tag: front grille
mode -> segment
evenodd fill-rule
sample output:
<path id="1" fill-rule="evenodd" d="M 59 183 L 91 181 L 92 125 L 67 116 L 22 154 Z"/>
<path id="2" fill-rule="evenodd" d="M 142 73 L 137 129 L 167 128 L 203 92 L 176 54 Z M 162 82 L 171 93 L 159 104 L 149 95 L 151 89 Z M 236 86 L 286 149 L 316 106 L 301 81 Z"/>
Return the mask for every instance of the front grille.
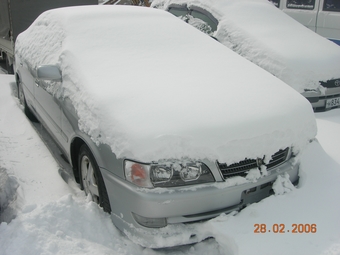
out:
<path id="1" fill-rule="evenodd" d="M 289 149 L 287 148 L 284 150 L 280 150 L 274 154 L 272 155 L 272 159 L 270 160 L 268 164 L 266 164 L 267 169 L 270 169 L 278 165 L 279 165 L 284 162 L 287 158 Z"/>
<path id="2" fill-rule="evenodd" d="M 242 176 L 242 177 L 246 176 L 248 171 L 252 169 L 257 168 L 258 166 L 255 159 L 245 159 L 245 160 L 229 165 L 228 165 L 225 163 L 217 163 L 220 170 L 221 171 L 224 178 L 227 178 L 235 176 Z"/>
<path id="3" fill-rule="evenodd" d="M 289 150 L 288 146 L 285 150 L 280 150 L 272 155 L 270 161 L 266 164 L 262 161 L 264 161 L 264 156 L 261 160 L 260 158 L 256 159 L 246 159 L 239 162 L 228 165 L 225 163 L 221 163 L 217 162 L 217 164 L 224 178 L 224 179 L 232 177 L 237 176 L 245 177 L 248 174 L 249 170 L 256 168 L 260 169 L 261 165 L 265 165 L 266 166 L 268 170 L 281 164 L 287 160 L 287 158 L 289 151 Z"/>

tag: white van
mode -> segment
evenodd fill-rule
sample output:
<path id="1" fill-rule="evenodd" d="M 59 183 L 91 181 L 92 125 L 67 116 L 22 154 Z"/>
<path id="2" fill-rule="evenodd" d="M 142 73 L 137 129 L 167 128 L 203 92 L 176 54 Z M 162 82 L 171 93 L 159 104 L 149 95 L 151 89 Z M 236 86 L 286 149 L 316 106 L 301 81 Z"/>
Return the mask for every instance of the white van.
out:
<path id="1" fill-rule="evenodd" d="M 290 16 L 310 29 L 314 31 L 320 35 L 327 38 L 336 43 L 340 46 L 340 0 L 269 0 L 272 2 L 279 8 Z"/>

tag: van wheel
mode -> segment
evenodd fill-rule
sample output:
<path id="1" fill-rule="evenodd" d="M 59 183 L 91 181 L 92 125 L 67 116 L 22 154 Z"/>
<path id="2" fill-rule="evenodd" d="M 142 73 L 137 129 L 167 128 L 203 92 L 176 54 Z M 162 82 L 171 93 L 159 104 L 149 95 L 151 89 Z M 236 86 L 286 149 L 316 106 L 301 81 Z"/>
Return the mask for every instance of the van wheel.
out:
<path id="1" fill-rule="evenodd" d="M 3 58 L 4 63 L 5 61 L 6 66 L 6 70 L 8 74 L 14 74 L 13 64 L 10 64 L 9 59 L 6 53 L 3 52 L 2 54 Z"/>
<path id="2" fill-rule="evenodd" d="M 22 85 L 22 84 L 19 80 L 18 85 L 18 96 L 20 104 L 24 107 L 24 112 L 28 119 L 34 122 L 38 122 L 37 118 L 35 116 L 29 108 L 26 101 Z"/>
<path id="3" fill-rule="evenodd" d="M 83 144 L 80 149 L 78 159 L 78 167 L 80 179 L 80 185 L 82 190 L 84 190 L 85 194 L 91 196 L 92 200 L 101 206 L 105 212 L 111 213 L 111 209 L 109 200 L 105 185 L 101 173 L 97 164 L 90 150 L 87 145 Z"/>

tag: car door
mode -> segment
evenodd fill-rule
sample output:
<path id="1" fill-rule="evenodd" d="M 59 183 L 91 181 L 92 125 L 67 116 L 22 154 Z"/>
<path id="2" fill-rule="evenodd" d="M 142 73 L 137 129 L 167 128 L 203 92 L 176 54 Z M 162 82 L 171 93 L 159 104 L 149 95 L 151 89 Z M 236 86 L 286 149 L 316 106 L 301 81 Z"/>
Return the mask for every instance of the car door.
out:
<path id="1" fill-rule="evenodd" d="M 35 82 L 35 91 L 34 89 L 35 105 L 36 111 L 44 125 L 48 130 L 56 141 L 60 144 L 62 143 L 61 121 L 62 113 L 60 103 L 56 96 L 57 86 L 60 86 L 60 82 L 54 81 L 47 81 L 36 79 Z"/>

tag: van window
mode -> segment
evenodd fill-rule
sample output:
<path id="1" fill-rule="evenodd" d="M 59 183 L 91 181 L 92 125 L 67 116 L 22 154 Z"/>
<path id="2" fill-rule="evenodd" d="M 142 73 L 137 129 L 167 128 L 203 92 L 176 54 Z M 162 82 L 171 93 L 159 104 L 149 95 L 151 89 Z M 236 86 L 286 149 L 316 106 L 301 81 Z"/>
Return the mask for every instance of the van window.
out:
<path id="1" fill-rule="evenodd" d="M 302 9 L 313 10 L 315 5 L 315 0 L 287 0 L 287 8 L 292 9 Z"/>
<path id="2" fill-rule="evenodd" d="M 325 0 L 324 2 L 323 11 L 333 11 L 340 12 L 340 0 Z"/>

